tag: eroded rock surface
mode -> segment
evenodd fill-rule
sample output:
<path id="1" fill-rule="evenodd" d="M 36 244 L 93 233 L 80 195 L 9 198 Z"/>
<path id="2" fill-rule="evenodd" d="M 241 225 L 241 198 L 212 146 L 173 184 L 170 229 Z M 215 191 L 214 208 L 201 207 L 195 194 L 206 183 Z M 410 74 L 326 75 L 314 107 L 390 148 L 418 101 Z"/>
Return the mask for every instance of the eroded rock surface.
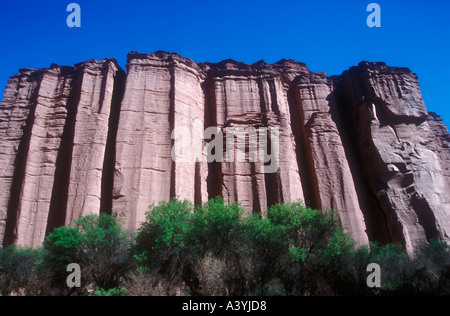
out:
<path id="1" fill-rule="evenodd" d="M 442 125 L 432 120 L 430 125 L 429 115 L 422 98 L 417 77 L 407 69 L 388 67 L 382 63 L 370 63 L 364 62 L 344 73 L 339 79 L 338 90 L 342 98 L 342 102 L 352 119 L 358 149 L 364 172 L 371 188 L 376 196 L 385 215 L 387 228 L 391 240 L 403 243 L 410 253 L 420 244 L 432 238 L 448 240 L 449 236 L 450 213 L 449 184 L 450 179 L 446 173 L 448 162 L 444 157 L 445 140 L 449 137 Z"/>

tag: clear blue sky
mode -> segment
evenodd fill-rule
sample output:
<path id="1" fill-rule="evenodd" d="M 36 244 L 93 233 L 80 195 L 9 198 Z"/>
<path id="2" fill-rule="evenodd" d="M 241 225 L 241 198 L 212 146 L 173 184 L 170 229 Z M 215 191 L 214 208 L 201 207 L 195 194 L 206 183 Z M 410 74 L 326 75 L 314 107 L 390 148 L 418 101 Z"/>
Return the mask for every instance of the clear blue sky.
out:
<path id="1" fill-rule="evenodd" d="M 310 70 L 326 72 L 330 75 L 339 74 L 363 60 L 385 62 L 391 66 L 408 67 L 418 75 L 423 95 L 429 111 L 434 111 L 441 115 L 449 127 L 450 123 L 450 0 L 334 0 L 296 1 L 240 0 L 169 1 L 61 0 L 26 0 L 22 1 L 2 0 L 0 4 L 0 90 L 3 91 L 9 77 L 17 73 L 19 68 L 46 68 L 52 63 L 68 65 L 91 59 L 116 58 L 121 66 L 125 69 L 127 52 L 134 51 L 150 53 L 159 50 L 174 52 L 199 62 L 205 61 L 216 62 L 229 58 L 248 63 L 263 59 L 270 64 L 284 58 L 289 58 L 306 63 Z M 66 24 L 66 6 L 74 1 L 81 6 L 81 28 L 69 28 Z M 381 6 L 381 28 L 369 28 L 366 24 L 366 6 L 374 1 Z"/>

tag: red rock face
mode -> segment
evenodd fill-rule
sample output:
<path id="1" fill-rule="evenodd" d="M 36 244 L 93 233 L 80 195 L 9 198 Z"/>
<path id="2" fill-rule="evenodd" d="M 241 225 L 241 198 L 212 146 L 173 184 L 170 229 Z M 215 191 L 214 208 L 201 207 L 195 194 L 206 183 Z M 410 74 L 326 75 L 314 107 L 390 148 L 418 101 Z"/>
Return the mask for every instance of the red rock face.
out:
<path id="1" fill-rule="evenodd" d="M 439 116 L 427 112 L 420 93 L 417 77 L 407 69 L 388 67 L 381 63 L 362 63 L 337 77 L 328 77 L 323 73 L 311 73 L 304 64 L 286 59 L 270 66 L 262 61 L 249 66 L 229 59 L 220 63 L 197 63 L 176 54 L 157 52 L 153 54 L 129 53 L 126 73 L 113 60 L 89 61 L 70 67 L 53 66 L 42 70 L 23 69 L 8 82 L 0 109 L 0 240 L 3 244 L 40 245 L 47 234 L 58 226 L 71 224 L 76 218 L 87 214 L 105 212 L 121 217 L 129 230 L 137 230 L 150 205 L 176 197 L 189 200 L 198 205 L 220 194 L 227 202 L 239 201 L 248 212 L 264 212 L 270 205 L 301 200 L 313 207 L 334 209 L 339 212 L 340 220 L 359 245 L 375 240 L 383 242 L 402 242 L 410 253 L 421 243 L 433 238 L 449 240 L 450 224 L 450 135 Z M 210 126 L 222 132 L 224 152 L 216 153 L 219 161 L 208 162 L 203 154 L 219 140 L 203 133 Z M 267 162 L 257 155 L 255 160 L 250 160 L 252 148 L 250 141 L 253 134 L 260 141 L 266 138 L 268 152 L 280 152 Z M 242 138 L 245 160 L 239 160 L 239 137 L 232 150 L 225 145 L 233 130 L 257 131 Z M 268 173 L 268 166 L 275 162 L 276 168 Z M 187 159 L 174 159 L 174 153 L 181 155 Z M 184 145 L 177 149 L 181 138 Z"/>
<path id="2" fill-rule="evenodd" d="M 358 67 L 352 68 L 338 79 L 337 90 L 341 97 L 341 104 L 351 118 L 353 131 L 355 135 L 358 152 L 370 189 L 376 197 L 386 220 L 385 228 L 391 240 L 403 243 L 408 251 L 412 251 L 420 244 L 432 238 L 449 240 L 450 216 L 450 201 L 448 193 L 450 188 L 450 178 L 448 174 L 448 132 L 443 124 L 435 119 L 434 115 L 428 114 L 419 89 L 417 76 L 406 69 L 388 67 L 382 63 L 361 63 Z"/>

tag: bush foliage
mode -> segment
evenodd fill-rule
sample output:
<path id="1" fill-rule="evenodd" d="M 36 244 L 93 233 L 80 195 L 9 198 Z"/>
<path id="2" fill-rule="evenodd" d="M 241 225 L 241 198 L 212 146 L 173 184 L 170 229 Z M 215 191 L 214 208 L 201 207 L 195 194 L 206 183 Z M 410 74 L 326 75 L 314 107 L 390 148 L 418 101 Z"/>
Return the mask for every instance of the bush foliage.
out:
<path id="1" fill-rule="evenodd" d="M 98 215 L 89 215 L 79 218 L 72 227 L 59 227 L 47 237 L 43 245 L 44 253 L 44 261 L 46 265 L 52 272 L 52 282 L 55 287 L 62 284 L 62 289 L 67 289 L 66 280 L 68 274 L 66 270 L 67 265 L 71 263 L 76 263 L 80 265 L 82 278 L 85 284 L 89 284 L 107 291 L 118 286 L 120 281 L 129 271 L 133 265 L 133 256 L 132 249 L 133 241 L 130 234 L 122 229 L 120 221 L 114 217 L 106 214 Z M 81 292 L 87 288 L 80 288 Z"/>
<path id="2" fill-rule="evenodd" d="M 148 295 L 406 295 L 450 295 L 450 248 L 446 243 L 434 240 L 418 249 L 414 255 L 408 256 L 401 245 L 392 244 L 382 245 L 374 243 L 356 248 L 349 234 L 345 233 L 334 211 L 312 209 L 299 202 L 271 206 L 265 213 L 245 216 L 243 208 L 237 203 L 225 204 L 222 198 L 218 197 L 200 206 L 175 199 L 151 206 L 144 222 L 134 236 L 123 229 L 120 220 L 110 215 L 88 215 L 77 220 L 72 226 L 58 228 L 46 238 L 41 248 L 36 249 L 11 246 L 0 250 L 0 295 L 84 295 L 101 296 Z M 71 263 L 78 263 L 81 268 L 82 284 L 80 288 L 68 288 L 66 266 Z M 372 262 L 381 266 L 381 288 L 367 287 L 367 267 Z"/>

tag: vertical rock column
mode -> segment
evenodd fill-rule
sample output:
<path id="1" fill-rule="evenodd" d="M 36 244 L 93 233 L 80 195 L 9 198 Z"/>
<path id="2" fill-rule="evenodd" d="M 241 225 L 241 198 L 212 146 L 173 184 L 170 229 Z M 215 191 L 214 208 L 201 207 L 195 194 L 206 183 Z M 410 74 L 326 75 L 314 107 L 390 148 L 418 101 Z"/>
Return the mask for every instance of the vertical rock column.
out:
<path id="1" fill-rule="evenodd" d="M 335 105 L 333 98 L 333 86 L 331 80 L 323 73 L 300 75 L 294 82 L 297 88 L 302 111 L 304 116 L 306 136 L 310 145 L 314 171 L 316 175 L 318 191 L 322 207 L 335 210 L 339 212 L 340 219 L 346 231 L 350 232 L 357 245 L 368 244 L 368 237 L 363 212 L 359 204 L 358 196 L 356 191 L 355 184 L 337 125 L 332 116 L 330 107 Z"/>
<path id="2" fill-rule="evenodd" d="M 256 78 L 250 78 L 236 74 L 231 76 L 217 73 L 214 77 L 215 87 L 217 121 L 217 127 L 223 131 L 225 148 L 227 133 L 226 128 L 243 128 L 245 132 L 249 127 L 255 127 L 262 126 L 261 115 L 261 108 L 258 84 Z M 221 165 L 222 183 L 221 193 L 226 202 L 239 201 L 247 211 L 251 211 L 256 208 L 260 211 L 266 209 L 267 205 L 264 176 L 259 170 L 263 164 L 259 160 L 255 163 L 250 163 L 248 159 L 248 155 L 245 155 L 245 161 L 237 162 L 237 139 L 235 136 L 233 146 L 235 151 L 233 156 L 228 157 L 225 149 L 223 161 Z M 249 143 L 244 144 L 248 148 Z"/>
<path id="3" fill-rule="evenodd" d="M 139 223 L 145 219 L 145 214 L 150 204 L 170 199 L 171 174 L 172 170 L 170 113 L 171 109 L 171 63 L 166 60 L 144 55 L 130 54 L 128 58 L 128 70 L 124 96 L 121 107 L 116 146 L 116 167 L 114 180 L 113 205 L 113 213 L 124 219 L 128 229 L 135 229 Z"/>
<path id="4" fill-rule="evenodd" d="M 195 63 L 174 54 L 158 52 L 154 54 L 138 54 L 133 53 L 129 55 L 127 80 L 121 109 L 117 139 L 116 167 L 114 180 L 113 213 L 125 219 L 129 229 L 134 230 L 138 228 L 150 206 L 173 197 L 194 201 L 198 190 L 204 190 L 199 200 L 206 200 L 206 184 L 200 180 L 206 178 L 205 172 L 193 159 L 195 154 L 187 153 L 188 161 L 175 162 L 172 158 L 173 143 L 178 139 L 170 139 L 175 128 L 186 128 L 192 138 L 183 137 L 182 141 L 192 142 L 192 146 L 181 146 L 193 151 L 195 128 L 203 138 L 203 133 L 197 130 L 202 129 L 204 124 L 204 96 L 202 88 L 202 77 Z"/>
<path id="5" fill-rule="evenodd" d="M 17 186 L 12 187 L 8 209 L 8 228 L 6 234 L 9 239 L 8 243 L 14 242 L 20 245 L 37 246 L 41 244 L 45 236 L 52 194 L 57 159 L 67 115 L 66 105 L 68 101 L 73 77 L 71 71 L 54 65 L 51 69 L 42 70 L 38 89 L 32 106 L 33 110 L 29 113 L 30 117 L 25 128 L 26 132 L 22 137 L 20 146 L 23 151 L 18 155 L 23 155 L 24 159 L 16 167 L 15 181 L 17 181 Z"/>
<path id="6" fill-rule="evenodd" d="M 208 199 L 208 195 L 206 183 L 208 169 L 205 163 L 205 158 L 202 156 L 204 144 L 203 140 L 204 136 L 205 118 L 205 96 L 202 84 L 204 81 L 204 75 L 197 64 L 187 59 L 173 55 L 172 82 L 172 88 L 171 97 L 172 107 L 170 115 L 171 120 L 172 131 L 177 131 L 172 133 L 172 155 L 175 159 L 175 145 L 181 149 L 182 160 L 174 159 L 172 166 L 173 170 L 171 189 L 171 195 L 181 199 L 185 199 L 198 204 L 205 203 Z"/>
<path id="7" fill-rule="evenodd" d="M 41 74 L 35 70 L 27 69 L 22 69 L 20 73 L 9 80 L 3 96 L 3 103 L 0 104 L 0 245 L 4 240 L 8 243 L 14 242 L 15 227 L 17 212 L 8 212 L 11 195 L 11 190 L 20 190 L 23 176 L 23 166 L 26 160 L 28 152 L 28 143 L 21 141 L 25 134 L 28 134 L 34 119 L 34 112 L 36 97 L 39 85 Z M 12 204 L 18 204 L 19 195 L 18 194 Z M 6 233 L 7 219 L 9 222 L 8 232 Z M 13 207 L 17 210 L 17 206 Z"/>
<path id="8" fill-rule="evenodd" d="M 247 211 L 261 212 L 266 210 L 269 205 L 277 203 L 289 202 L 304 198 L 300 181 L 289 117 L 290 117 L 286 93 L 287 89 L 283 89 L 279 74 L 272 72 L 259 71 L 248 67 L 241 69 L 239 64 L 233 61 L 226 61 L 216 67 L 210 74 L 213 78 L 215 109 L 217 127 L 223 129 L 226 135 L 226 128 L 240 128 L 247 132 L 251 128 L 268 128 L 268 135 L 267 140 L 270 144 L 271 129 L 275 128 L 279 130 L 278 142 L 280 151 L 275 170 L 264 173 L 262 169 L 265 163 L 258 157 L 256 162 L 250 162 L 248 152 L 250 135 L 246 141 L 246 161 L 237 161 L 237 151 L 233 162 L 227 161 L 226 152 L 221 168 L 222 182 L 217 184 L 222 186 L 221 191 L 225 201 L 239 201 Z M 260 146 L 262 139 L 259 133 L 258 143 Z"/>
<path id="9" fill-rule="evenodd" d="M 301 200 L 304 201 L 304 194 L 302 184 L 300 178 L 298 159 L 296 152 L 296 146 L 291 119 L 291 110 L 288 101 L 288 94 L 289 86 L 282 81 L 280 76 L 276 75 L 271 78 L 263 79 L 260 88 L 262 88 L 260 93 L 263 97 L 262 101 L 265 107 L 265 124 L 269 127 L 274 126 L 279 128 L 279 169 L 273 174 L 269 173 L 265 174 L 266 184 L 266 188 L 272 188 L 267 192 L 269 205 L 277 203 L 287 203 Z M 266 182 L 274 182 L 268 184 Z"/>
<path id="10" fill-rule="evenodd" d="M 75 66 L 76 71 L 83 74 L 80 91 L 74 128 L 72 156 L 71 154 L 70 178 L 68 179 L 67 204 L 65 223 L 72 223 L 75 219 L 88 214 L 99 214 L 101 205 L 102 176 L 109 125 L 116 77 L 122 75 L 121 71 L 114 60 L 109 59 L 101 61 L 88 61 Z"/>

